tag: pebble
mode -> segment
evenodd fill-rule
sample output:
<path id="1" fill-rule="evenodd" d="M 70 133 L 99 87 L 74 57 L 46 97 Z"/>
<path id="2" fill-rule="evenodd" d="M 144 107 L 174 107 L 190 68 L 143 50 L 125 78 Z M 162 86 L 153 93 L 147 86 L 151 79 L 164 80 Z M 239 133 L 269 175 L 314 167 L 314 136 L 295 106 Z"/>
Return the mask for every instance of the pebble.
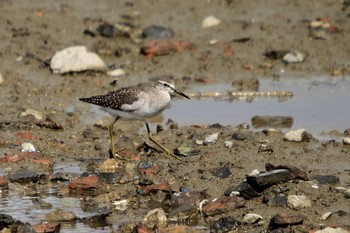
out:
<path id="1" fill-rule="evenodd" d="M 225 141 L 224 144 L 225 147 L 231 149 L 233 146 L 233 142 L 231 141 Z"/>
<path id="2" fill-rule="evenodd" d="M 219 135 L 219 133 L 216 133 L 206 136 L 203 142 L 204 145 L 215 144 L 217 142 Z"/>
<path id="3" fill-rule="evenodd" d="M 113 25 L 105 22 L 101 24 L 96 28 L 97 32 L 99 32 L 100 36 L 109 38 L 113 38 L 113 37 L 117 36 L 118 32 L 118 29 Z"/>
<path id="4" fill-rule="evenodd" d="M 327 212 L 323 214 L 320 218 L 321 220 L 325 220 L 329 218 L 332 214 L 332 212 Z"/>
<path id="5" fill-rule="evenodd" d="M 66 211 L 61 209 L 57 209 L 57 210 L 51 212 L 45 215 L 45 219 L 48 221 L 53 221 L 57 222 L 62 221 L 72 221 L 76 220 L 76 216 L 73 212 L 69 211 Z"/>
<path id="6" fill-rule="evenodd" d="M 263 217 L 257 214 L 251 213 L 249 213 L 245 215 L 243 219 L 243 223 L 250 224 L 256 223 L 260 221 L 262 218 Z"/>
<path id="7" fill-rule="evenodd" d="M 270 221 L 270 228 L 272 229 L 276 229 L 280 227 L 286 227 L 286 225 L 290 225 L 301 224 L 304 220 L 305 217 L 303 215 L 296 213 L 278 213 L 280 214 L 276 214 Z"/>
<path id="8" fill-rule="evenodd" d="M 341 181 L 340 180 L 337 176 L 331 175 L 316 175 L 309 178 L 312 180 L 317 180 L 320 184 L 325 185 L 337 184 Z"/>
<path id="9" fill-rule="evenodd" d="M 152 25 L 144 29 L 142 33 L 142 37 L 145 38 L 172 38 L 174 37 L 174 33 L 172 29 L 161 26 L 156 25 Z"/>
<path id="10" fill-rule="evenodd" d="M 263 173 L 260 173 L 256 175 L 246 177 L 247 181 L 255 190 L 259 192 L 262 191 L 268 187 L 278 183 L 282 183 L 288 181 L 289 179 L 289 171 L 286 169 L 278 169 L 276 170 L 275 170 Z"/>
<path id="11" fill-rule="evenodd" d="M 241 222 L 231 217 L 223 217 L 218 220 L 212 223 L 212 224 L 210 227 L 210 232 L 230 232 L 235 230 L 239 228 L 241 224 Z"/>
<path id="12" fill-rule="evenodd" d="M 40 112 L 36 110 L 32 109 L 27 109 L 21 113 L 21 116 L 35 116 L 33 117 L 37 120 L 43 120 L 43 114 Z"/>
<path id="13" fill-rule="evenodd" d="M 284 135 L 284 140 L 294 142 L 301 142 L 306 141 L 307 137 L 307 131 L 304 129 L 298 129 L 300 130 L 290 131 Z"/>
<path id="14" fill-rule="evenodd" d="M 107 67 L 103 60 L 96 54 L 91 52 L 88 52 L 85 46 L 73 46 L 64 49 L 55 53 L 51 60 L 50 68 L 52 69 L 53 73 L 58 74 L 62 74 L 70 72 L 77 72 L 89 70 L 102 71 L 106 71 Z"/>
<path id="15" fill-rule="evenodd" d="M 300 52 L 296 51 L 294 52 L 290 52 L 283 56 L 283 61 L 286 63 L 299 63 L 303 62 L 305 58 L 305 54 L 304 54 Z"/>
<path id="16" fill-rule="evenodd" d="M 287 206 L 293 209 L 297 209 L 310 208 L 311 206 L 311 201 L 307 196 L 303 195 L 289 195 L 287 201 Z"/>
<path id="17" fill-rule="evenodd" d="M 35 172 L 29 171 L 18 171 L 20 172 L 16 172 L 9 175 L 8 176 L 7 178 L 12 182 L 23 183 L 28 183 L 33 182 L 33 183 L 37 182 L 40 178 L 40 175 Z"/>
<path id="18" fill-rule="evenodd" d="M 122 76 L 126 74 L 126 72 L 122 69 L 113 69 L 115 70 L 111 70 L 107 72 L 107 75 L 115 77 Z"/>
<path id="19" fill-rule="evenodd" d="M 203 28 L 207 28 L 218 25 L 221 23 L 221 20 L 212 15 L 208 16 L 203 20 L 202 25 Z"/>
<path id="20" fill-rule="evenodd" d="M 152 210 L 147 213 L 143 220 L 145 222 L 150 222 L 157 223 L 157 225 L 163 227 L 161 226 L 166 226 L 167 222 L 168 221 L 165 213 L 163 209 L 161 208 L 157 208 Z"/>
<path id="21" fill-rule="evenodd" d="M 350 137 L 345 137 L 347 138 L 343 138 L 343 144 L 346 145 L 350 145 Z"/>
<path id="22" fill-rule="evenodd" d="M 2 74 L 1 73 L 0 71 L 0 85 L 4 84 L 5 81 Z"/>
<path id="23" fill-rule="evenodd" d="M 24 152 L 35 152 L 37 151 L 35 147 L 32 143 L 25 142 L 21 144 L 21 148 L 22 146 L 21 151 Z"/>
<path id="24" fill-rule="evenodd" d="M 214 171 L 213 174 L 215 176 L 221 178 L 226 178 L 230 176 L 232 174 L 230 170 L 227 166 L 223 166 L 225 167 L 221 167 Z"/>

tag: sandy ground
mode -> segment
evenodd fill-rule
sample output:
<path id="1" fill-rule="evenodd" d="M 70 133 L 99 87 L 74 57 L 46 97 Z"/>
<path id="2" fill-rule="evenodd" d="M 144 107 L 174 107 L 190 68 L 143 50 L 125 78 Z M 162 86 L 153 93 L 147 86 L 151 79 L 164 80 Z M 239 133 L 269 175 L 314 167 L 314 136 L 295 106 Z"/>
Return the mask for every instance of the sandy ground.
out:
<path id="1" fill-rule="evenodd" d="M 349 19 L 350 9 L 344 8 L 343 0 L 277 1 L 226 1 L 222 0 L 208 1 L 92 1 L 13 1 L 0 1 L 0 58 L 0 71 L 5 81 L 1 84 L 0 139 L 1 155 L 17 153 L 21 148 L 21 142 L 30 141 L 56 165 L 108 158 L 108 135 L 105 127 L 95 127 L 96 117 L 90 110 L 91 106 L 78 101 L 79 97 L 103 94 L 122 86 L 132 85 L 155 76 L 170 74 L 174 76 L 178 88 L 185 92 L 190 87 L 215 83 L 230 83 L 234 80 L 251 78 L 268 79 L 290 77 L 301 79 L 319 75 L 349 75 Z M 308 176 L 319 175 L 334 175 L 340 178 L 340 186 L 347 187 L 349 183 L 350 148 L 339 143 L 320 142 L 316 140 L 300 143 L 284 142 L 282 133 L 265 134 L 261 131 L 241 131 L 251 136 L 245 141 L 234 141 L 231 135 L 238 130 L 235 126 L 216 128 L 201 128 L 186 126 L 170 129 L 164 125 L 165 130 L 155 136 L 169 148 L 176 148 L 185 143 L 195 150 L 200 150 L 199 155 L 188 158 L 185 164 L 157 153 L 149 154 L 149 160 L 158 162 L 163 169 L 151 179 L 156 183 L 160 180 L 167 180 L 176 191 L 181 185 L 195 191 L 205 190 L 211 198 L 220 197 L 227 188 L 242 181 L 254 168 L 264 172 L 265 163 L 293 165 L 307 172 Z M 135 32 L 151 25 L 161 25 L 173 29 L 176 39 L 193 43 L 196 48 L 149 59 L 140 53 L 141 44 L 134 43 L 130 38 L 107 38 L 97 35 L 93 37 L 83 34 L 84 30 L 96 31 L 97 26 L 105 21 L 111 23 L 127 22 L 133 25 Z M 315 189 L 303 182 L 282 184 L 279 188 L 291 194 L 305 194 L 311 199 L 312 207 L 300 210 L 286 210 L 290 212 L 300 212 L 307 217 L 297 232 L 306 231 L 319 224 L 327 224 L 335 222 L 348 223 L 350 210 L 347 199 L 328 185 Z M 99 51 L 102 58 L 107 64 L 120 67 L 128 74 L 117 78 L 97 72 L 86 72 L 62 75 L 53 75 L 47 64 L 54 52 L 73 45 L 84 45 L 91 51 Z M 137 147 L 147 140 L 142 122 L 120 122 L 116 127 L 117 145 L 138 154 Z M 247 213 L 253 212 L 262 215 L 266 223 L 275 214 L 285 210 L 281 207 L 274 207 L 252 200 L 247 202 L 246 207 L 230 211 L 209 219 L 208 224 L 222 216 L 231 216 L 240 220 Z M 280 59 L 272 60 L 263 56 L 265 51 L 298 50 L 307 56 L 300 64 L 285 64 Z M 32 116 L 22 117 L 21 113 L 27 109 L 34 109 L 63 127 L 64 131 L 37 127 Z M 309 24 L 321 16 L 337 29 L 325 33 L 325 39 L 316 39 L 310 35 Z M 17 164 L 1 163 L 0 168 L 5 174 L 24 169 L 47 172 L 41 167 L 28 162 Z M 218 132 L 219 136 L 217 143 L 209 146 L 197 146 L 194 141 Z M 219 25 L 209 28 L 202 28 L 202 20 L 209 15 L 214 15 L 222 21 Z M 212 172 L 223 166 L 229 167 L 232 174 L 224 179 L 213 177 Z M 348 215 L 324 220 L 319 219 L 324 212 L 346 210 Z M 258 153 L 262 141 L 268 141 L 273 147 L 272 154 Z M 30 132 L 34 137 L 29 140 L 17 135 L 22 132 Z M 266 224 L 261 226 L 245 226 L 247 230 L 266 229 Z M 225 140 L 233 140 L 233 146 L 230 150 L 224 146 Z M 115 57 L 115 51 L 122 49 L 130 51 Z M 235 42 L 241 38 L 250 38 L 245 42 Z M 214 39 L 220 42 L 214 45 L 208 45 Z M 128 190 L 135 192 L 133 185 L 129 184 Z M 115 86 L 110 84 L 117 79 Z"/>

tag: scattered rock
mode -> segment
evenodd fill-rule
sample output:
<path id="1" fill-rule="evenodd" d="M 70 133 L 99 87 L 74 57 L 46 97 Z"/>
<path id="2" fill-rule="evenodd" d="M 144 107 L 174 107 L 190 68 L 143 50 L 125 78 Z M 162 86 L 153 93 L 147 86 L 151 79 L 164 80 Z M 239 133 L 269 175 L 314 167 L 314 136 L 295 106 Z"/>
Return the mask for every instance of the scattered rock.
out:
<path id="1" fill-rule="evenodd" d="M 231 141 L 224 141 L 224 146 L 227 148 L 231 149 L 233 146 L 233 142 Z"/>
<path id="2" fill-rule="evenodd" d="M 45 219 L 48 221 L 61 222 L 71 221 L 75 221 L 77 218 L 74 213 L 70 211 L 66 211 L 61 209 L 56 209 L 56 210 L 49 213 L 45 215 Z"/>
<path id="3" fill-rule="evenodd" d="M 115 77 L 122 76 L 126 74 L 124 70 L 119 68 L 120 69 L 117 69 L 111 70 L 107 72 L 107 75 Z"/>
<path id="4" fill-rule="evenodd" d="M 261 173 L 257 175 L 249 176 L 246 177 L 248 182 L 256 191 L 260 192 L 264 190 L 266 188 L 275 184 L 285 182 L 289 180 L 289 171 L 286 169 L 276 169 L 278 170 L 268 171 L 270 172 Z"/>
<path id="5" fill-rule="evenodd" d="M 33 117 L 37 120 L 43 120 L 43 114 L 40 112 L 33 109 L 26 109 L 25 111 L 21 113 L 21 116 L 26 116 L 30 115 L 31 116 L 35 116 Z"/>
<path id="6" fill-rule="evenodd" d="M 232 174 L 229 167 L 225 166 L 223 167 L 221 167 L 214 171 L 212 174 L 217 177 L 222 178 L 227 178 Z"/>
<path id="7" fill-rule="evenodd" d="M 243 219 L 243 223 L 248 224 L 253 224 L 259 222 L 262 218 L 263 217 L 257 214 L 251 213 L 249 213 L 245 215 Z"/>
<path id="8" fill-rule="evenodd" d="M 1 73 L 0 71 L 0 85 L 4 84 L 5 83 L 5 79 L 4 79 L 2 74 Z"/>
<path id="9" fill-rule="evenodd" d="M 212 15 L 211 15 L 209 16 L 208 16 L 203 20 L 202 25 L 203 28 L 207 28 L 215 26 L 220 24 L 221 22 L 221 20 Z"/>
<path id="10" fill-rule="evenodd" d="M 54 74 L 62 74 L 70 72 L 79 72 L 88 70 L 103 71 L 107 71 L 107 66 L 103 61 L 98 55 L 94 53 L 88 52 L 85 46 L 73 46 L 64 49 L 55 53 L 51 60 L 50 66 Z"/>
<path id="11" fill-rule="evenodd" d="M 331 175 L 316 175 L 309 178 L 312 180 L 317 180 L 320 184 L 324 185 L 328 185 L 337 184 L 341 181 L 340 180 L 337 176 Z"/>
<path id="12" fill-rule="evenodd" d="M 251 120 L 252 124 L 255 128 L 268 127 L 287 128 L 291 128 L 294 122 L 294 121 L 293 117 L 287 116 L 254 116 Z"/>
<path id="13" fill-rule="evenodd" d="M 327 227 L 321 230 L 314 231 L 314 233 L 349 233 L 349 231 L 339 227 L 337 228 Z"/>
<path id="14" fill-rule="evenodd" d="M 187 156 L 193 156 L 198 155 L 200 154 L 200 150 L 196 149 L 194 149 L 192 143 L 182 143 L 178 148 L 174 149 L 174 154 L 176 155 L 189 157 Z"/>
<path id="15" fill-rule="evenodd" d="M 33 144 L 32 143 L 24 142 L 26 143 L 22 143 L 21 146 L 22 147 L 21 150 L 23 152 L 35 152 L 37 151 Z"/>
<path id="16" fill-rule="evenodd" d="M 287 206 L 290 208 L 298 210 L 299 209 L 310 208 L 311 206 L 311 200 L 307 197 L 303 195 L 289 195 L 287 201 Z"/>
<path id="17" fill-rule="evenodd" d="M 270 171 L 280 169 L 285 169 L 289 170 L 289 179 L 291 180 L 295 179 L 308 180 L 307 173 L 296 167 L 288 165 L 278 165 L 276 166 L 270 163 L 266 163 L 265 166 L 266 171 Z"/>
<path id="18" fill-rule="evenodd" d="M 304 220 L 305 217 L 304 216 L 300 214 L 286 213 L 279 213 L 281 214 L 276 214 L 270 221 L 269 228 L 272 229 L 276 229 L 282 227 L 282 228 L 287 227 L 290 225 L 302 224 Z"/>
<path id="19" fill-rule="evenodd" d="M 99 36 L 110 38 L 116 37 L 118 34 L 118 29 L 113 25 L 106 22 L 105 22 L 101 24 L 96 28 L 96 31 L 101 35 Z"/>
<path id="20" fill-rule="evenodd" d="M 322 215 L 320 218 L 321 220 L 325 220 L 329 218 L 332 214 L 332 212 L 327 212 L 323 214 Z"/>
<path id="21" fill-rule="evenodd" d="M 278 60 L 283 59 L 283 57 L 290 51 L 286 50 L 268 50 L 264 52 L 263 55 L 268 58 L 274 60 Z"/>
<path id="22" fill-rule="evenodd" d="M 249 134 L 238 131 L 234 132 L 232 135 L 232 139 L 239 141 L 243 141 L 252 139 L 254 138 L 250 135 Z"/>
<path id="23" fill-rule="evenodd" d="M 342 140 L 344 145 L 350 145 L 350 137 L 345 137 L 347 138 L 343 138 L 343 140 Z"/>
<path id="24" fill-rule="evenodd" d="M 21 171 L 17 172 L 14 173 L 10 174 L 9 174 L 7 178 L 12 182 L 21 183 L 28 183 L 32 182 L 34 183 L 38 181 L 41 177 L 38 173 L 30 171 Z"/>
<path id="25" fill-rule="evenodd" d="M 225 196 L 215 199 L 203 206 L 202 211 L 204 214 L 209 215 L 213 215 L 225 212 L 229 210 L 233 210 L 236 208 L 243 207 L 245 204 L 245 199 L 241 197 L 235 196 Z"/>
<path id="26" fill-rule="evenodd" d="M 210 228 L 210 232 L 219 232 L 226 233 L 231 232 L 236 230 L 240 227 L 241 223 L 241 222 L 231 217 L 223 217 L 211 224 Z"/>
<path id="27" fill-rule="evenodd" d="M 151 210 L 147 213 L 143 220 L 145 222 L 151 222 L 156 224 L 161 227 L 162 227 L 166 226 L 167 222 L 168 221 L 165 213 L 163 209 L 159 208 Z"/>
<path id="28" fill-rule="evenodd" d="M 73 190 L 101 190 L 101 189 L 103 186 L 103 184 L 99 177 L 95 175 L 90 175 L 92 176 L 84 176 L 77 179 L 73 180 L 69 182 L 68 187 Z"/>
<path id="29" fill-rule="evenodd" d="M 239 195 L 247 200 L 253 199 L 254 198 L 260 196 L 260 194 L 254 190 L 254 188 L 246 181 L 244 181 L 235 186 L 228 188 L 224 193 L 225 196 L 230 196 L 234 193 L 239 193 Z"/>
<path id="30" fill-rule="evenodd" d="M 306 130 L 304 129 L 298 129 L 300 130 L 290 131 L 284 135 L 284 140 L 294 142 L 303 142 L 311 140 Z"/>
<path id="31" fill-rule="evenodd" d="M 144 29 L 142 33 L 142 37 L 145 38 L 149 39 L 160 38 L 172 38 L 174 37 L 174 33 L 172 29 L 161 26 L 153 25 Z"/>
<path id="32" fill-rule="evenodd" d="M 291 63 L 299 63 L 303 62 L 305 58 L 305 54 L 304 54 L 300 52 L 296 51 L 294 52 L 288 53 L 283 57 L 283 61 L 286 63 L 290 64 Z"/>
<path id="33" fill-rule="evenodd" d="M 33 230 L 37 233 L 59 233 L 61 228 L 61 224 L 60 223 L 56 223 L 44 222 L 45 223 L 41 223 L 32 225 Z"/>
<path id="34" fill-rule="evenodd" d="M 206 136 L 203 142 L 204 145 L 208 145 L 215 144 L 217 142 L 219 135 L 219 133 L 216 133 Z"/>

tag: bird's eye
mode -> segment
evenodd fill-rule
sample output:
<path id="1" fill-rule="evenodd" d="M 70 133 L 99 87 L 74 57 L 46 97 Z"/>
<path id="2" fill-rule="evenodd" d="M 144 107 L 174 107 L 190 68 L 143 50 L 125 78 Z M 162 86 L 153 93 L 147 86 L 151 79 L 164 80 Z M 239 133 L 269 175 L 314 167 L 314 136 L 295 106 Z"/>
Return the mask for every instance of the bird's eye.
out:
<path id="1" fill-rule="evenodd" d="M 163 83 L 163 86 L 168 87 L 170 86 L 166 83 Z"/>

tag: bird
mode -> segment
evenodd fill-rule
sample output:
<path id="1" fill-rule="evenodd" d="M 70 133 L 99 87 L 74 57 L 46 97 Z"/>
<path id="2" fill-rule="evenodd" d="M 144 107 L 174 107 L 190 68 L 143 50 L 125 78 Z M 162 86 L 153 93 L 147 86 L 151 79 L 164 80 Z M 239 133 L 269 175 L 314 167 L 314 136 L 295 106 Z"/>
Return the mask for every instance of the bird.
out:
<path id="1" fill-rule="evenodd" d="M 174 81 L 168 76 L 164 76 L 156 79 L 154 83 L 140 83 L 136 85 L 121 88 L 103 95 L 99 95 L 86 98 L 79 98 L 79 100 L 85 102 L 96 105 L 101 107 L 101 109 L 113 116 L 114 120 L 110 123 L 108 127 L 110 143 L 110 152 L 113 157 L 123 149 L 115 150 L 112 131 L 115 124 L 119 119 L 124 120 L 139 120 L 144 121 L 146 127 L 149 140 L 151 141 L 161 148 L 167 154 L 174 157 L 179 160 L 184 161 L 173 153 L 163 145 L 154 139 L 149 127 L 147 120 L 148 119 L 158 115 L 166 109 L 170 103 L 171 99 L 171 94 L 175 93 L 187 99 L 191 99 L 187 95 L 175 88 Z"/>

